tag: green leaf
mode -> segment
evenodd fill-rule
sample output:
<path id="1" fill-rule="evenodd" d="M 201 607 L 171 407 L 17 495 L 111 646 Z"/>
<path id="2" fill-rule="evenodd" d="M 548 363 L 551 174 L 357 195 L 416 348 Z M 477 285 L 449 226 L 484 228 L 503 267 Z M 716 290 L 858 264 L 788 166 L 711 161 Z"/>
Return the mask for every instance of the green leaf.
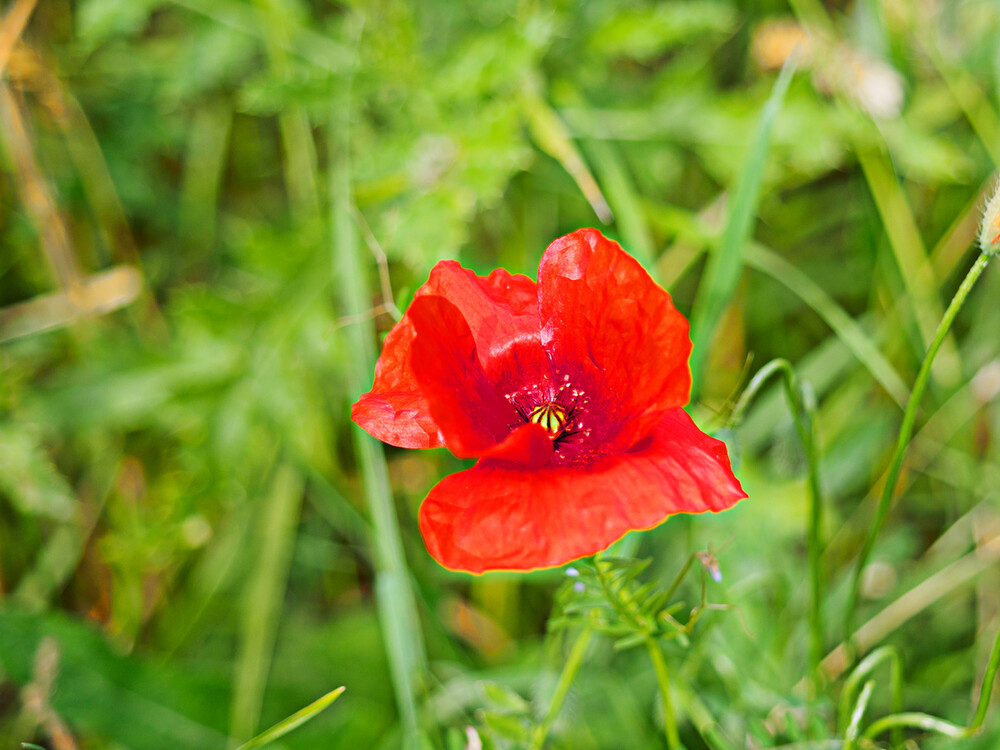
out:
<path id="1" fill-rule="evenodd" d="M 520 743 L 526 743 L 529 739 L 529 732 L 523 720 L 513 715 L 488 711 L 483 711 L 482 717 L 489 730 L 502 737 Z"/>
<path id="2" fill-rule="evenodd" d="M 19 511 L 27 515 L 42 516 L 65 522 L 72 519 L 76 503 L 73 493 L 65 479 L 50 461 L 37 436 L 26 427 L 15 423 L 0 424 L 0 491 L 7 495 Z"/>
<path id="3" fill-rule="evenodd" d="M 247 750 L 264 746 L 276 740 L 310 720 L 323 711 L 339 698 L 346 688 L 343 686 L 331 691 L 302 709 L 276 724 L 237 748 L 237 750 Z"/>
<path id="4" fill-rule="evenodd" d="M 235 688 L 231 705 L 231 733 L 238 738 L 250 734 L 257 725 L 281 616 L 296 529 L 300 514 L 303 494 L 303 480 L 295 469 L 287 465 L 280 465 L 275 473 L 269 497 L 264 500 L 258 520 L 259 529 L 255 547 L 257 551 L 255 565 L 248 578 L 244 594 L 239 654 L 236 666 Z"/>
<path id="5" fill-rule="evenodd" d="M 597 28 L 590 41 L 591 48 L 600 53 L 622 55 L 638 60 L 650 59 L 677 45 L 691 42 L 704 35 L 728 31 L 735 23 L 733 10 L 729 5 L 719 2 L 694 2 L 689 0 L 684 2 L 654 4 L 617 12 L 609 21 Z"/>
<path id="6" fill-rule="evenodd" d="M 483 681 L 480 684 L 488 700 L 492 703 L 495 708 L 518 713 L 519 714 L 526 714 L 530 712 L 530 704 L 522 698 L 519 694 L 497 683 L 489 681 Z"/>
<path id="7" fill-rule="evenodd" d="M 636 632 L 614 642 L 613 648 L 617 651 L 625 650 L 643 644 L 646 640 L 649 634 L 642 632 Z"/>
<path id="8" fill-rule="evenodd" d="M 132 0 L 125 2 L 118 0 L 85 0 L 79 4 L 75 14 L 77 33 L 88 51 L 94 49 L 111 37 L 136 33 L 145 25 L 159 0 Z"/>

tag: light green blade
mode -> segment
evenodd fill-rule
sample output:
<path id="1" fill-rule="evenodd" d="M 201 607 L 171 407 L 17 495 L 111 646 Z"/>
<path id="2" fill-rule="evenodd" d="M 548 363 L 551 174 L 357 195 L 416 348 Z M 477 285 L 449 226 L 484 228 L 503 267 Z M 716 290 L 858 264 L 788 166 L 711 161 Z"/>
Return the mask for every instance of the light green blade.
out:
<path id="1" fill-rule="evenodd" d="M 235 750 L 247 750 L 264 746 L 290 732 L 315 717 L 333 703 L 346 690 L 344 685 L 331 691 L 302 709 L 284 719 L 240 746 Z"/>
<path id="2" fill-rule="evenodd" d="M 792 54 L 786 63 L 760 116 L 747 160 L 733 192 L 729 214 L 718 253 L 713 254 L 699 287 L 692 313 L 692 327 L 693 349 L 691 359 L 692 376 L 695 390 L 699 387 L 701 371 L 714 328 L 737 287 L 743 266 L 744 248 L 751 234 L 754 217 L 759 204 L 773 123 L 780 109 L 796 66 L 797 55 Z"/>

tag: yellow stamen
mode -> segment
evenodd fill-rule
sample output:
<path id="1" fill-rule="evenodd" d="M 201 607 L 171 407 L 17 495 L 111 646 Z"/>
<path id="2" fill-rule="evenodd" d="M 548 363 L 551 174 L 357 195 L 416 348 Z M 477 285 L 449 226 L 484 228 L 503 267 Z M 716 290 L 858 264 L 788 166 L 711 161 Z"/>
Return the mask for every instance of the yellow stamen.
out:
<path id="1" fill-rule="evenodd" d="M 558 404 L 554 403 L 546 403 L 533 408 L 529 415 L 529 421 L 543 427 L 547 432 L 553 441 L 561 435 L 566 425 L 567 419 L 567 415 L 565 409 Z"/>

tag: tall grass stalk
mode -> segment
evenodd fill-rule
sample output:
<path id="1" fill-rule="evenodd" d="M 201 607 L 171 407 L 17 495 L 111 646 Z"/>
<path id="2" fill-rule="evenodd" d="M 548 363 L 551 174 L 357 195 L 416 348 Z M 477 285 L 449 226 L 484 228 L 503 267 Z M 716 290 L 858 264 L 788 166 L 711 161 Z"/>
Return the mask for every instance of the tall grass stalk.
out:
<path id="1" fill-rule="evenodd" d="M 680 740 L 677 724 L 672 702 L 670 685 L 669 672 L 661 647 L 653 637 L 647 636 L 645 640 L 645 644 L 657 678 L 661 699 L 667 744 L 670 750 L 685 750 Z"/>
<path id="2" fill-rule="evenodd" d="M 809 560 L 810 600 L 809 629 L 810 635 L 809 656 L 811 693 L 815 697 L 819 690 L 819 667 L 823 654 L 822 629 L 823 624 L 822 607 L 822 595 L 823 587 L 821 563 L 822 544 L 822 500 L 817 449 L 813 416 L 814 408 L 802 387 L 794 370 L 788 360 L 776 359 L 768 363 L 757 372 L 734 407 L 731 419 L 732 424 L 738 424 L 750 403 L 770 378 L 775 375 L 780 375 L 795 426 L 807 460 L 809 499 L 808 555 Z"/>
<path id="3" fill-rule="evenodd" d="M 580 632 L 576 639 L 561 673 L 554 692 L 542 721 L 535 729 L 532 735 L 529 750 L 541 750 L 544 746 L 548 735 L 559 713 L 571 686 L 578 672 L 594 632 L 588 623 Z"/>
<path id="4" fill-rule="evenodd" d="M 235 739 L 243 739 L 253 734 L 258 725 L 268 674 L 270 670 L 291 562 L 303 493 L 303 481 L 298 472 L 290 465 L 282 463 L 276 468 L 270 492 L 263 505 L 258 522 L 259 545 L 253 569 L 246 588 L 241 621 L 241 636 L 232 697 L 230 732 Z"/>
<path id="5" fill-rule="evenodd" d="M 954 320 L 969 294 L 988 264 L 991 256 L 984 251 L 973 264 L 945 312 L 920 368 L 904 413 L 903 419 L 888 473 L 875 514 L 859 556 L 849 591 L 844 617 L 844 642 L 851 644 L 854 616 L 862 576 L 869 560 L 876 539 L 881 530 L 893 498 L 900 475 L 905 454 L 913 432 L 918 407 L 929 378 L 934 360 L 951 327 Z"/>
<path id="6" fill-rule="evenodd" d="M 855 698 L 858 693 L 858 686 L 883 663 L 888 663 L 890 674 L 890 691 L 891 709 L 895 714 L 902 711 L 902 664 L 898 651 L 892 647 L 886 646 L 875 650 L 864 659 L 845 681 L 840 695 L 838 729 L 847 739 L 851 731 L 851 725 L 855 724 L 854 740 L 857 736 L 857 726 L 853 720 L 858 713 L 858 707 L 862 702 L 861 697 Z M 897 728 L 893 734 L 893 747 L 902 744 L 901 728 Z M 864 685 L 865 689 L 872 683 L 869 679 Z"/>
<path id="7" fill-rule="evenodd" d="M 780 109 L 797 63 L 798 54 L 791 54 L 786 62 L 761 113 L 746 162 L 731 197 L 727 222 L 721 239 L 720 250 L 709 258 L 704 278 L 699 286 L 691 317 L 691 329 L 693 333 L 693 349 L 691 357 L 692 376 L 695 392 L 700 387 L 701 372 L 714 329 L 726 306 L 736 290 L 743 266 L 744 247 L 748 242 L 762 191 L 764 174 L 773 124 Z"/>
<path id="8" fill-rule="evenodd" d="M 406 565 L 384 454 L 380 444 L 355 425 L 350 425 L 361 475 L 363 489 L 372 517 L 376 570 L 376 604 L 402 726 L 405 750 L 416 750 L 419 744 L 415 690 L 426 670 L 426 657 L 409 572 Z M 349 393 L 359 394 L 368 388 L 376 359 L 373 323 L 363 315 L 368 309 L 368 284 L 361 260 L 361 252 L 352 214 L 350 153 L 350 88 L 343 98 L 332 105 L 329 135 L 330 170 L 329 179 L 333 271 L 344 314 L 360 321 L 342 329 L 349 342 L 348 350 L 355 354 L 346 361 Z"/>

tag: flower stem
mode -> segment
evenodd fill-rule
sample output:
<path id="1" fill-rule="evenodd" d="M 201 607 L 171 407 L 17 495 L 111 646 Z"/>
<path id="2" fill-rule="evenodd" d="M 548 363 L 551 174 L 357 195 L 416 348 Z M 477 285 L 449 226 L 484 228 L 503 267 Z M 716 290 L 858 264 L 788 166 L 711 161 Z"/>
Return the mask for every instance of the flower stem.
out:
<path id="1" fill-rule="evenodd" d="M 592 638 L 594 632 L 590 625 L 586 624 L 580 632 L 571 650 L 563 669 L 543 720 L 533 733 L 529 750 L 542 750 L 548 735 L 560 711 L 563 703 L 581 665 L 587 648 Z"/>
<path id="2" fill-rule="evenodd" d="M 900 474 L 906 450 L 913 432 L 918 406 L 928 381 L 934 359 L 946 337 L 955 318 L 975 284 L 989 263 L 990 255 L 982 253 L 969 271 L 944 314 L 921 365 L 905 410 L 895 450 L 875 515 L 859 557 L 849 592 L 844 619 L 845 643 L 851 644 L 853 636 L 853 619 L 863 573 L 868 562 L 876 539 L 881 530 L 890 506 Z"/>
<path id="3" fill-rule="evenodd" d="M 663 653 L 657 641 L 652 636 L 647 636 L 645 643 L 657 677 L 662 703 L 667 744 L 671 750 L 683 750 L 683 746 L 680 740 L 675 715 L 673 709 L 670 693 L 669 673 Z"/>
<path id="4" fill-rule="evenodd" d="M 773 374 L 781 375 L 790 411 L 807 460 L 810 510 L 809 517 L 808 546 L 810 581 L 810 613 L 809 620 L 810 642 L 810 678 L 811 694 L 815 697 L 819 690 L 819 665 L 823 654 L 822 631 L 822 598 L 823 580 L 821 564 L 822 540 L 822 498 L 819 474 L 819 466 L 813 417 L 814 408 L 802 387 L 791 364 L 786 359 L 775 359 L 763 366 L 755 375 L 734 407 L 731 419 L 732 424 L 738 423 L 749 404 Z"/>

